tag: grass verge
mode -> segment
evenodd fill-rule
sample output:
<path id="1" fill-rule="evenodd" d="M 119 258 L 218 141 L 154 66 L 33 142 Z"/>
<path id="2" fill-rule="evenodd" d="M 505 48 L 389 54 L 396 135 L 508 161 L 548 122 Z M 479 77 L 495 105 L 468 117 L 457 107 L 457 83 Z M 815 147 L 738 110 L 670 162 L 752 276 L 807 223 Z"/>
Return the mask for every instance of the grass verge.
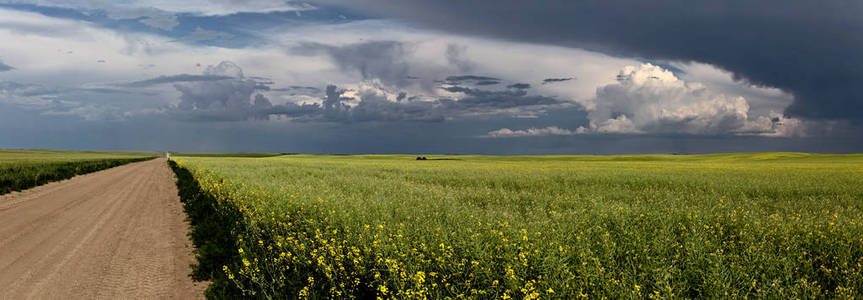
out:
<path id="1" fill-rule="evenodd" d="M 236 265 L 241 262 L 236 249 L 235 237 L 242 220 L 241 213 L 227 203 L 220 201 L 204 192 L 199 184 L 188 170 L 179 166 L 173 161 L 169 161 L 168 164 L 177 176 L 177 182 L 178 192 L 191 226 L 190 237 L 195 247 L 194 251 L 198 264 L 193 266 L 192 278 L 198 281 L 212 281 L 204 294 L 211 299 L 234 299 L 242 296 L 242 292 L 236 284 L 232 282 L 234 278 L 229 278 L 223 270 L 224 265 Z"/>

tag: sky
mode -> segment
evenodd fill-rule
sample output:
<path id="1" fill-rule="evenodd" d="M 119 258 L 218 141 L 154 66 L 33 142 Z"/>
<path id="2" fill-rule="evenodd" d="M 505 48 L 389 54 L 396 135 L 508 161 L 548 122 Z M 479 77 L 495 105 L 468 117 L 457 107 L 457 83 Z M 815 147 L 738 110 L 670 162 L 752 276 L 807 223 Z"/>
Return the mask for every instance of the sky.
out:
<path id="1" fill-rule="evenodd" d="M 782 0 L 746 1 L 660 0 L 517 1 L 513 0 L 436 1 L 330 0 L 299 1 L 271 0 L 141 0 L 0 0 L 0 148 L 29 148 L 221 152 L 483 154 L 603 154 L 791 151 L 833 153 L 863 153 L 863 98 L 859 91 L 863 77 L 863 2 Z"/>

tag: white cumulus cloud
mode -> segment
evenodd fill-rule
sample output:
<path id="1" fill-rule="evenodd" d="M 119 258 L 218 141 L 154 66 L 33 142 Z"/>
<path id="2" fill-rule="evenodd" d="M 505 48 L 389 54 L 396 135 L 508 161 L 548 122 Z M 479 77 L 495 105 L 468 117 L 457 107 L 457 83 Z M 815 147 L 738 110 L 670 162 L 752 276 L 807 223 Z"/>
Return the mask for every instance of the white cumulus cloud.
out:
<path id="1" fill-rule="evenodd" d="M 598 88 L 595 109 L 589 112 L 590 130 L 598 132 L 621 133 L 675 133 L 698 134 L 719 134 L 731 132 L 744 126 L 746 122 L 749 106 L 745 98 L 738 96 L 731 96 L 711 91 L 699 83 L 681 81 L 672 72 L 651 64 L 643 64 L 639 66 L 625 66 L 618 75 L 618 82 Z"/>
<path id="2" fill-rule="evenodd" d="M 764 114 L 754 115 L 750 112 L 750 105 L 745 97 L 717 92 L 698 82 L 688 82 L 680 79 L 673 73 L 658 66 L 647 63 L 637 66 L 625 66 L 616 77 L 618 82 L 598 87 L 593 107 L 587 107 L 588 113 L 589 125 L 572 130 L 550 127 L 537 129 L 513 130 L 506 128 L 489 132 L 488 137 L 513 137 L 551 135 L 596 134 L 680 134 L 703 135 L 755 135 L 775 137 L 792 137 L 805 135 L 805 124 L 799 119 L 788 118 L 774 111 L 770 111 Z"/>
<path id="3" fill-rule="evenodd" d="M 589 126 L 585 131 L 603 133 L 666 133 L 708 135 L 735 134 L 755 134 L 767 136 L 798 136 L 803 134 L 803 125 L 800 120 L 786 118 L 774 112 L 765 115 L 751 116 L 749 102 L 742 96 L 730 95 L 714 91 L 697 82 L 688 82 L 680 79 L 672 72 L 651 64 L 643 64 L 639 66 L 625 66 L 618 75 L 618 82 L 597 88 L 596 107 L 588 112 Z"/>

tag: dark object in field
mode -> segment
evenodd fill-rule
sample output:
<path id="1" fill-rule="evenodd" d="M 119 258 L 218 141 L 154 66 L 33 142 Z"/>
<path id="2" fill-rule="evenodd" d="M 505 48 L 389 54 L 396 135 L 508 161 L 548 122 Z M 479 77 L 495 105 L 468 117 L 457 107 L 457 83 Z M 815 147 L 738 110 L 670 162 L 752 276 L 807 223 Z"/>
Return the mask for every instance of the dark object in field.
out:
<path id="1" fill-rule="evenodd" d="M 453 160 L 451 161 L 463 160 L 459 158 L 432 158 L 430 159 L 426 157 L 418 156 L 420 157 L 416 157 L 416 160 L 427 160 L 444 161 L 448 161 Z"/>

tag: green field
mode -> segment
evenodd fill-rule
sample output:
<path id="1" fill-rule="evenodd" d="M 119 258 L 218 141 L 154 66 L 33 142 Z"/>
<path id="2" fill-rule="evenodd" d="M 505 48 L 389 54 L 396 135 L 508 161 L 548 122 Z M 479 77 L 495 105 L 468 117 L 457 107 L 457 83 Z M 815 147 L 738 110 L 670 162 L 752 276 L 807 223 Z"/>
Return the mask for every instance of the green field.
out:
<path id="1" fill-rule="evenodd" d="M 282 154 L 274 153 L 254 153 L 240 152 L 206 153 L 180 152 L 171 152 L 171 155 L 175 156 L 194 157 L 244 157 L 249 158 L 266 157 L 270 157 L 279 156 Z"/>
<path id="2" fill-rule="evenodd" d="M 156 157 L 158 153 L 148 152 L 114 152 L 92 151 L 67 151 L 45 150 L 0 150 L 0 195 L 14 191 L 18 191 L 50 182 L 70 178 L 76 175 L 88 173 L 109 168 L 127 163 Z"/>
<path id="3" fill-rule="evenodd" d="M 200 260 L 194 276 L 212 281 L 208 296 L 300 297 L 495 298 L 717 298 L 734 297 L 781 298 L 855 297 L 863 292 L 863 156 L 790 153 L 755 153 L 751 154 L 599 156 L 431 156 L 425 161 L 416 161 L 414 156 L 330 156 L 298 155 L 261 158 L 173 157 L 182 197 L 193 225 L 192 237 Z"/>

